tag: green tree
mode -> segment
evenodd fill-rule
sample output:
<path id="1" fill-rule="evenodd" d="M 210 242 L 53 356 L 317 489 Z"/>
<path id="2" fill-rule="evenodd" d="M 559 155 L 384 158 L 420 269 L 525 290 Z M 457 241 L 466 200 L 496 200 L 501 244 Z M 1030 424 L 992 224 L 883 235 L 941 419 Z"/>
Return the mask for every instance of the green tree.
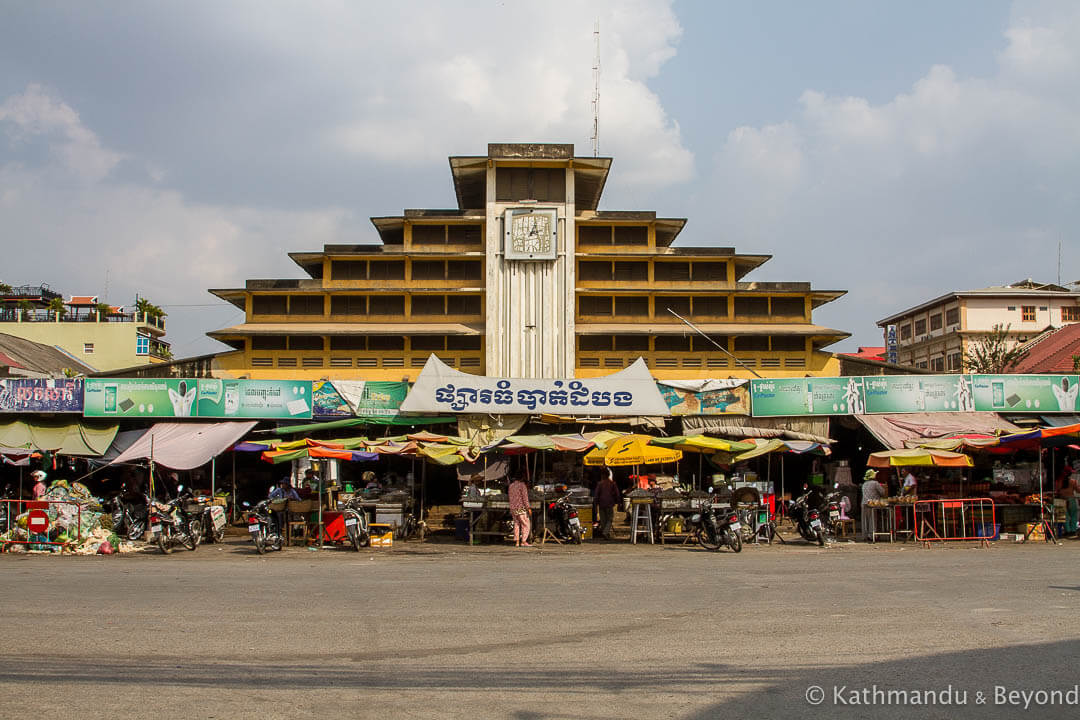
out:
<path id="1" fill-rule="evenodd" d="M 12 294 L 13 290 L 12 286 L 4 282 L 0 281 L 0 294 Z"/>
<path id="2" fill-rule="evenodd" d="M 111 312 L 111 306 L 107 303 L 97 303 L 94 307 L 94 312 L 98 314 L 102 318 L 107 317 Z"/>
<path id="3" fill-rule="evenodd" d="M 32 315 L 30 315 L 34 307 L 31 301 L 24 299 L 17 302 L 17 307 L 21 312 L 23 321 L 32 320 Z"/>
<path id="4" fill-rule="evenodd" d="M 1012 345 L 1009 340 L 1009 333 L 1010 325 L 995 324 L 988 335 L 972 342 L 965 353 L 965 364 L 967 372 L 978 374 L 994 374 L 1007 373 L 1013 370 L 1019 362 L 1028 355 L 1028 351 L 1019 345 Z"/>
<path id="5" fill-rule="evenodd" d="M 63 319 L 66 315 L 68 311 L 66 306 L 62 298 L 57 297 L 51 299 L 48 305 L 48 309 L 52 315 L 53 319 Z"/>

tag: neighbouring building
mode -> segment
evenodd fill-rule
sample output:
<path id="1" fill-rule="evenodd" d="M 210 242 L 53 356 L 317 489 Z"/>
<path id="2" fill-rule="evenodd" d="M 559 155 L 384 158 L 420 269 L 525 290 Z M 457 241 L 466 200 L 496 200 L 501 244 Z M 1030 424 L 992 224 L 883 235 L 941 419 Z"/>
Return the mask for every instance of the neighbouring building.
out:
<path id="1" fill-rule="evenodd" d="M 171 357 L 169 344 L 164 340 L 165 330 L 164 317 L 99 303 L 97 296 L 72 296 L 67 300 L 44 284 L 37 286 L 24 286 L 0 289 L 0 332 L 57 348 L 93 371 L 102 372 L 163 361 Z"/>
<path id="2" fill-rule="evenodd" d="M 0 332 L 0 378 L 58 378 L 88 375 L 92 370 L 55 347 Z"/>
<path id="3" fill-rule="evenodd" d="M 744 276 L 770 259 L 770 255 L 737 253 L 732 247 L 673 246 L 687 220 L 657 217 L 653 211 L 606 211 L 598 208 L 612 159 L 574 156 L 572 144 L 490 144 L 486 155 L 449 158 L 458 207 L 453 209 L 409 209 L 399 215 L 371 218 L 381 244 L 327 245 L 320 250 L 289 254 L 308 278 L 248 280 L 243 288 L 210 290 L 245 311 L 245 323 L 208 333 L 236 350 L 217 356 L 215 374 L 254 377 L 413 380 L 431 353 L 464 372 L 506 377 L 588 377 L 612 373 L 643 356 L 657 379 L 766 376 L 837 375 L 839 363 L 825 348 L 850 334 L 813 324 L 812 311 L 845 292 L 813 289 L 805 282 L 745 282 Z M 673 313 L 690 320 L 709 337 L 696 334 Z"/>
<path id="4" fill-rule="evenodd" d="M 1048 331 L 1030 341 L 1026 346 L 1027 354 L 1013 367 L 1013 372 L 1028 374 L 1075 374 L 1080 372 L 1080 322 L 1075 322 Z"/>
<path id="5" fill-rule="evenodd" d="M 965 372 L 964 358 L 970 344 L 991 333 L 995 326 L 1007 327 L 1012 345 L 1027 343 L 1046 330 L 1080 322 L 1080 290 L 1053 284 L 1041 284 L 1029 279 L 1004 286 L 948 293 L 885 318 L 877 322 L 886 339 L 886 359 L 891 348 L 895 348 L 895 362 L 902 365 L 939 372 Z M 894 340 L 890 348 L 890 334 Z"/>

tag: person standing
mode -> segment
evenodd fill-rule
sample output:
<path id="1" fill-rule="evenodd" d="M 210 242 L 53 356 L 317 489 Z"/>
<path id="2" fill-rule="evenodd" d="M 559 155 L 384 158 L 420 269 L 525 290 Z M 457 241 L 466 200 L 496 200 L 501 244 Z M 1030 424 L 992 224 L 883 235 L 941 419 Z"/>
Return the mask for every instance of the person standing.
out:
<path id="1" fill-rule="evenodd" d="M 613 539 L 613 522 L 615 510 L 621 498 L 621 494 L 613 478 L 611 470 L 607 469 L 606 474 L 601 479 L 594 490 L 594 509 L 598 518 L 600 535 L 605 539 Z"/>
<path id="2" fill-rule="evenodd" d="M 511 483 L 508 489 L 509 506 L 514 526 L 513 530 L 515 546 L 520 547 L 532 547 L 528 541 L 531 528 L 531 508 L 528 496 L 528 488 L 519 475 Z"/>
<path id="3" fill-rule="evenodd" d="M 32 489 L 32 497 L 36 500 L 41 498 L 47 490 L 47 486 L 45 484 L 45 480 L 48 474 L 44 471 L 39 469 L 32 472 L 31 477 L 35 482 L 35 483 Z"/>
<path id="4" fill-rule="evenodd" d="M 1065 500 L 1066 506 L 1066 512 L 1065 535 L 1069 536 L 1076 535 L 1080 525 L 1080 515 L 1077 496 L 1080 491 L 1078 484 L 1078 476 L 1068 459 L 1058 479 L 1057 496 Z"/>
<path id="5" fill-rule="evenodd" d="M 860 520 L 863 538 L 868 541 L 873 541 L 876 530 L 875 516 L 870 501 L 877 501 L 887 497 L 887 491 L 877 479 L 877 471 L 868 468 L 864 474 L 864 481 L 861 487 L 862 499 Z"/>

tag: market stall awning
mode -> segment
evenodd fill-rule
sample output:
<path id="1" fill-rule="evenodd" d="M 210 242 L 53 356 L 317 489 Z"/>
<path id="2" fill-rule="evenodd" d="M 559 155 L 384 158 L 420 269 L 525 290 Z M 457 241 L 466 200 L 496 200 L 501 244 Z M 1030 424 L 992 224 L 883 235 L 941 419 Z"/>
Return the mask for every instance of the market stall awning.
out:
<path id="1" fill-rule="evenodd" d="M 52 420 L 15 420 L 0 423 L 0 445 L 7 447 L 46 451 L 63 455 L 87 457 L 100 457 L 107 451 L 116 436 L 118 428 L 117 424 L 99 423 L 88 421 Z"/>
<path id="2" fill-rule="evenodd" d="M 606 449 L 596 448 L 585 455 L 584 464 L 590 466 L 624 466 L 657 464 L 678 461 L 684 455 L 681 451 L 650 444 L 651 437 L 640 435 L 626 435 L 611 442 Z"/>
<path id="3" fill-rule="evenodd" d="M 968 434 L 991 436 L 1017 432 L 1021 429 L 993 412 L 941 412 L 939 413 L 865 414 L 853 416 L 861 423 L 888 449 L 901 449 L 931 439 L 940 439 Z"/>
<path id="4" fill-rule="evenodd" d="M 791 440 L 787 441 L 774 438 L 769 440 L 759 439 L 748 440 L 754 447 L 735 456 L 734 461 L 743 461 L 774 452 L 788 452 L 798 454 L 814 454 L 826 456 L 831 454 L 831 449 L 825 444 L 806 441 Z"/>
<path id="5" fill-rule="evenodd" d="M 717 435 L 735 438 L 775 438 L 825 443 L 834 442 L 828 437 L 829 429 L 829 417 L 759 417 L 715 415 L 717 416 L 683 416 L 681 420 L 684 434 L 688 436 L 704 434 Z"/>
<path id="6" fill-rule="evenodd" d="M 896 449 L 882 451 L 870 454 L 867 466 L 878 468 L 916 466 L 969 467 L 973 465 L 971 458 L 964 454 L 940 450 L 922 449 Z"/>
<path id="7" fill-rule="evenodd" d="M 729 452 L 739 452 L 753 449 L 755 445 L 748 441 L 737 441 L 703 435 L 688 436 L 652 437 L 652 444 L 666 447 L 670 447 L 680 450 L 701 453 Z"/>
<path id="8" fill-rule="evenodd" d="M 127 449 L 113 460 L 113 464 L 152 458 L 155 464 L 175 470 L 190 470 L 207 464 L 213 458 L 232 447 L 241 438 L 253 429 L 257 422 L 243 422 L 197 423 L 157 423 Z"/>

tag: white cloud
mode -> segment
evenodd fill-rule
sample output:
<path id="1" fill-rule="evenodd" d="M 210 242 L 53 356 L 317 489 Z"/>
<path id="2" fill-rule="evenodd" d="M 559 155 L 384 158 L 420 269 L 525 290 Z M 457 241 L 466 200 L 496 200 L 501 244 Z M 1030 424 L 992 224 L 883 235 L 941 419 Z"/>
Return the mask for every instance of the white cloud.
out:
<path id="1" fill-rule="evenodd" d="M 235 286 L 238 267 L 253 274 L 294 275 L 285 253 L 299 242 L 306 248 L 337 240 L 349 215 L 340 209 L 294 212 L 235 206 L 215 206 L 188 201 L 178 192 L 110 180 L 108 174 L 123 155 L 105 148 L 64 101 L 34 85 L 0 104 L 0 127 L 21 144 L 47 143 L 48 159 L 32 166 L 17 162 L 0 163 L 0 221 L 9 250 L 20 247 L 23 252 L 7 252 L 2 280 L 15 285 L 45 282 L 66 294 L 94 293 L 115 304 L 131 304 L 136 293 L 166 307 L 170 314 L 169 339 L 196 349 L 209 347 L 202 334 L 215 324 L 206 322 L 207 308 L 193 313 L 168 307 L 172 304 L 214 304 L 205 288 Z M 210 315 L 220 322 L 236 314 L 209 309 Z M 105 297 L 106 276 L 110 290 Z"/>
<path id="2" fill-rule="evenodd" d="M 0 124 L 14 145 L 27 143 L 42 137 L 48 139 L 51 152 L 60 160 L 64 168 L 76 176 L 88 181 L 98 180 L 106 177 L 122 159 L 122 155 L 103 148 L 97 136 L 81 123 L 78 113 L 67 104 L 38 84 L 30 84 L 24 92 L 7 98 L 0 106 Z"/>
<path id="3" fill-rule="evenodd" d="M 1077 186 L 1080 181 L 1080 106 L 1075 88 L 1080 87 L 1080 14 L 1070 5 L 1052 5 L 1022 6 L 1006 33 L 997 71 L 987 77 L 961 77 L 949 66 L 933 66 L 908 90 L 883 103 L 808 90 L 801 95 L 798 114 L 772 126 L 739 128 L 728 135 L 713 167 L 708 186 L 725 198 L 719 223 L 728 237 L 739 238 L 740 249 L 776 252 L 776 258 L 754 276 L 763 279 L 805 279 L 850 290 L 849 296 L 819 313 L 822 319 L 857 333 L 855 340 L 867 345 L 877 340 L 873 320 L 944 292 L 1007 282 L 1029 276 L 1053 279 L 1059 238 L 1076 253 Z M 838 280 L 837 269 L 855 267 Z"/>

